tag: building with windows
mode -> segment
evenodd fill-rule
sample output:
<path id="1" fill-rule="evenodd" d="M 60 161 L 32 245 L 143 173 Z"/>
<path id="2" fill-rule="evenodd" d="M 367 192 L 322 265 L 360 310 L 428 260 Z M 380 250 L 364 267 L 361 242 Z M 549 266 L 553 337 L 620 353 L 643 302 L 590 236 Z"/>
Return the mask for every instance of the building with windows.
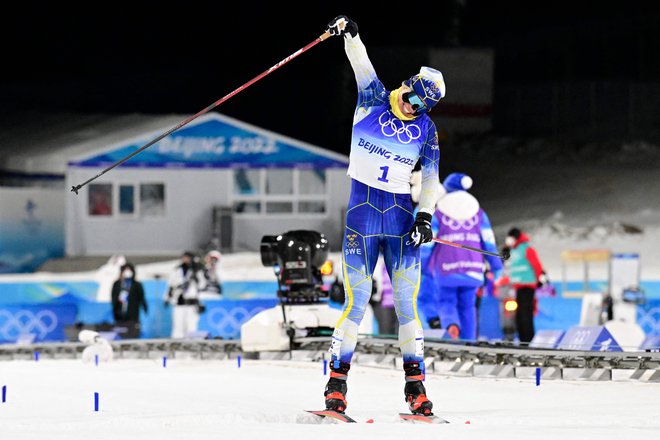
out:
<path id="1" fill-rule="evenodd" d="M 126 253 L 134 255 L 177 254 L 183 250 L 215 246 L 227 251 L 257 251 L 262 237 L 297 229 L 313 229 L 325 234 L 334 250 L 340 246 L 345 208 L 351 184 L 346 174 L 348 157 L 213 112 L 202 116 L 83 187 L 76 196 L 72 191 L 66 198 L 66 254 L 70 256 Z M 69 160 L 66 172 L 66 190 L 97 175 L 109 166 L 130 154 L 170 127 L 142 133 L 79 155 Z"/>

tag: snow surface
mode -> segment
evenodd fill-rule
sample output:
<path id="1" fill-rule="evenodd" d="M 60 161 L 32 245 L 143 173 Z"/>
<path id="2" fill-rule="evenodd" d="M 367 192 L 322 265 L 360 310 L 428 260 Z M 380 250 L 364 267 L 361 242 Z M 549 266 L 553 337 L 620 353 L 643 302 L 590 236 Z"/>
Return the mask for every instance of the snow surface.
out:
<path id="1" fill-rule="evenodd" d="M 243 360 L 239 370 L 236 360 L 169 359 L 165 369 L 161 360 L 118 359 L 98 366 L 78 360 L 43 360 L 0 362 L 0 386 L 7 385 L 7 401 L 0 404 L 1 438 L 10 440 L 57 439 L 127 440 L 152 438 L 162 440 L 190 438 L 247 439 L 267 438 L 273 440 L 312 439 L 431 439 L 570 439 L 593 440 L 660 437 L 659 402 L 660 384 L 633 382 L 589 382 L 545 380 L 537 387 L 533 380 L 478 378 L 434 374 L 427 376 L 426 387 L 437 413 L 451 422 L 444 425 L 420 425 L 399 423 L 397 413 L 404 411 L 402 371 L 355 365 L 349 378 L 348 411 L 360 424 L 343 424 L 320 420 L 303 409 L 319 409 L 323 404 L 323 388 L 327 380 L 320 362 Z M 100 411 L 94 413 L 93 392 L 100 394 Z"/>

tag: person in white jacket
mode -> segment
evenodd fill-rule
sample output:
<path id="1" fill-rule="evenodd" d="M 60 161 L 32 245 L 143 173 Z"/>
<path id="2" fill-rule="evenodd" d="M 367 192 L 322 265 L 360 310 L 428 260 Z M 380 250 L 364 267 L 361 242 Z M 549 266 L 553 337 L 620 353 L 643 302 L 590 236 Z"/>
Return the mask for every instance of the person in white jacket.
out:
<path id="1" fill-rule="evenodd" d="M 204 290 L 206 286 L 206 279 L 204 273 L 203 267 L 192 252 L 186 251 L 181 257 L 181 263 L 174 268 L 168 280 L 168 288 L 165 299 L 165 306 L 173 305 L 171 338 L 183 338 L 193 332 L 197 331 L 201 304 L 199 299 L 200 291 Z"/>

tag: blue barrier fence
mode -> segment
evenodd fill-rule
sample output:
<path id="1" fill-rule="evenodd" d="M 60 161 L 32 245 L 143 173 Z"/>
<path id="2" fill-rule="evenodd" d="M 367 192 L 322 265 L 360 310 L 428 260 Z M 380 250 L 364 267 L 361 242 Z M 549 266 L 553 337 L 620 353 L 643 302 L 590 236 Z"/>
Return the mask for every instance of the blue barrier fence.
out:
<path id="1" fill-rule="evenodd" d="M 0 283 L 0 343 L 14 342 L 22 334 L 30 333 L 35 335 L 35 341 L 65 341 L 64 327 L 79 323 L 94 325 L 113 322 L 111 306 L 108 302 L 100 302 L 96 300 L 97 283 L 89 281 L 72 281 L 68 282 L 42 282 Z M 204 301 L 207 309 L 200 317 L 199 330 L 207 331 L 211 337 L 240 338 L 240 325 L 262 310 L 275 306 L 279 302 L 275 294 L 277 287 L 276 282 L 227 282 L 223 284 L 224 296 Z M 537 330 L 566 330 L 578 324 L 580 318 L 581 302 L 580 298 L 562 298 L 559 284 L 557 297 L 539 298 L 535 325 Z M 142 337 L 149 338 L 169 337 L 171 330 L 171 309 L 164 307 L 163 296 L 167 286 L 165 280 L 143 280 L 149 312 L 141 314 Z M 648 297 L 646 304 L 638 306 L 638 323 L 648 335 L 660 335 L 660 282 L 646 282 L 641 284 Z M 501 321 L 501 300 L 486 296 L 482 300 L 479 312 L 479 335 L 489 339 L 499 339 L 503 337 Z M 577 290 L 579 283 L 574 287 L 568 286 Z"/>

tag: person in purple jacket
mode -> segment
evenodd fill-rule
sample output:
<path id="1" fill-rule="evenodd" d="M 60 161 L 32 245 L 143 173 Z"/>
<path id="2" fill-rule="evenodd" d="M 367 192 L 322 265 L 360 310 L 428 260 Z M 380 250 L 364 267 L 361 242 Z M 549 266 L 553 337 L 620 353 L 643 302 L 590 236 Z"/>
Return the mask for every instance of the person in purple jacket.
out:
<path id="1" fill-rule="evenodd" d="M 487 268 L 492 271 L 495 279 L 501 277 L 502 263 L 499 258 L 464 249 L 435 243 L 425 264 L 425 272 L 432 278 L 426 281 L 434 287 L 423 293 L 424 298 L 420 298 L 419 305 L 428 322 L 437 322 L 454 339 L 476 340 L 477 336 L 477 315 L 476 302 L 478 289 L 485 284 L 484 275 Z M 468 175 L 461 173 L 452 173 L 444 179 L 443 186 L 446 192 L 437 203 L 432 223 L 432 228 L 437 238 L 496 253 L 498 252 L 493 231 L 488 217 L 476 198 L 466 191 L 472 187 L 472 180 Z"/>

